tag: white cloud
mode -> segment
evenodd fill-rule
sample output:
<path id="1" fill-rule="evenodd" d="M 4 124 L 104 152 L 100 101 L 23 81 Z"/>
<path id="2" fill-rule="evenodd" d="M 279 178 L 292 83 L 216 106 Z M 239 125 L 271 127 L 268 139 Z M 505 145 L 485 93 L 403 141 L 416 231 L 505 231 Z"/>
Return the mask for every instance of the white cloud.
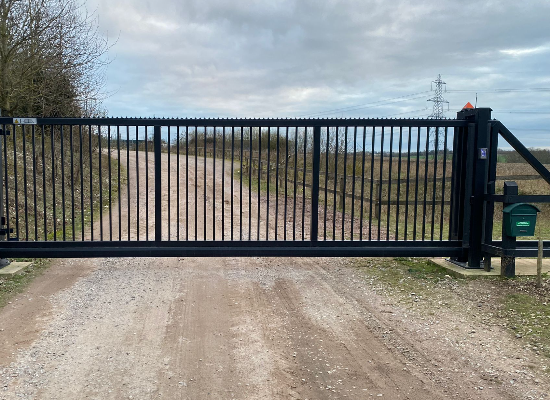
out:
<path id="1" fill-rule="evenodd" d="M 501 53 L 512 56 L 517 57 L 528 55 L 533 55 L 547 52 L 550 50 L 550 46 L 546 45 L 547 46 L 541 46 L 528 48 L 524 48 L 510 49 L 500 50 Z"/>

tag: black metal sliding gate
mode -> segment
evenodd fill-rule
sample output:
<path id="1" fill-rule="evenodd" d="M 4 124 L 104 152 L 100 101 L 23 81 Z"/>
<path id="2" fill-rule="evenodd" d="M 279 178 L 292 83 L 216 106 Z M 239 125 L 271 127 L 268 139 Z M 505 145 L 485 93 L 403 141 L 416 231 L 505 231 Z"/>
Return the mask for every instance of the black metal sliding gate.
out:
<path id="1" fill-rule="evenodd" d="M 473 120 L 459 114 L 459 118 L 446 120 L 418 119 L 148 119 L 104 118 L 98 119 L 44 118 L 32 119 L 0 118 L 0 173 L 3 183 L 0 199 L 0 257 L 197 256 L 447 256 L 462 259 L 470 257 L 472 239 L 477 233 L 469 228 L 470 218 L 478 218 L 478 207 L 470 202 L 472 191 L 478 190 L 473 155 L 472 133 L 489 122 L 478 115 Z M 477 254 L 482 254 L 480 237 Z"/>

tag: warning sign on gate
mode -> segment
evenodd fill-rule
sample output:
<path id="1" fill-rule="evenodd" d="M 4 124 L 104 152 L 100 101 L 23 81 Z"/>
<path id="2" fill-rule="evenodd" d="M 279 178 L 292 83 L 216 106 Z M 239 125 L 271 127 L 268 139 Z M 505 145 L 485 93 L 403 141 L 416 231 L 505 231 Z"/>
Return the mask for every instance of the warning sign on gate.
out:
<path id="1" fill-rule="evenodd" d="M 36 125 L 37 123 L 37 119 L 35 118 L 13 118 L 13 123 L 16 124 L 27 125 L 25 124 Z"/>

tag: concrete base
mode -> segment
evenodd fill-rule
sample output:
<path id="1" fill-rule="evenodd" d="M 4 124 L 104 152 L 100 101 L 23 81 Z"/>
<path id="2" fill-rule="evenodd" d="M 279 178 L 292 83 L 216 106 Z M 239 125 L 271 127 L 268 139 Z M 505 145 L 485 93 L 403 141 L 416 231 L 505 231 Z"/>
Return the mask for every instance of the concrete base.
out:
<path id="1" fill-rule="evenodd" d="M 454 272 L 454 273 L 465 277 L 472 276 L 500 276 L 500 267 L 501 261 L 499 257 L 496 257 L 491 259 L 492 268 L 490 272 L 487 272 L 482 269 L 472 269 L 464 268 L 443 258 L 432 258 L 430 260 L 442 267 Z M 537 264 L 537 259 L 527 258 L 516 258 L 516 276 L 536 276 Z M 543 259 L 542 273 L 550 273 L 550 259 Z"/>
<path id="2" fill-rule="evenodd" d="M 8 266 L 1 268 L 0 269 L 0 276 L 3 275 L 13 275 L 28 267 L 33 263 L 29 262 L 11 262 Z"/>

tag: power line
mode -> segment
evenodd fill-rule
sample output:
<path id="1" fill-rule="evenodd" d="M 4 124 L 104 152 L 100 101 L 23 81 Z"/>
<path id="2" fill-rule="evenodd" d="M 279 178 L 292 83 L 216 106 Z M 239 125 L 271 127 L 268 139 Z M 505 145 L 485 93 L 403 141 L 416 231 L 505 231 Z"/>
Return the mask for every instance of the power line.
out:
<path id="1" fill-rule="evenodd" d="M 550 92 L 550 88 L 544 87 L 539 87 L 537 88 L 525 88 L 521 89 L 509 88 L 502 88 L 477 90 L 473 89 L 455 89 L 446 91 L 449 93 L 505 93 L 528 92 Z"/>
<path id="2" fill-rule="evenodd" d="M 302 118 L 315 116 L 333 113 L 340 112 L 354 111 L 360 109 L 373 108 L 389 104 L 421 98 L 424 98 L 425 96 L 412 97 L 422 94 L 425 94 L 431 91 L 422 91 L 424 92 L 419 92 L 378 101 L 359 105 L 351 106 L 319 112 L 300 116 L 297 118 Z"/>

